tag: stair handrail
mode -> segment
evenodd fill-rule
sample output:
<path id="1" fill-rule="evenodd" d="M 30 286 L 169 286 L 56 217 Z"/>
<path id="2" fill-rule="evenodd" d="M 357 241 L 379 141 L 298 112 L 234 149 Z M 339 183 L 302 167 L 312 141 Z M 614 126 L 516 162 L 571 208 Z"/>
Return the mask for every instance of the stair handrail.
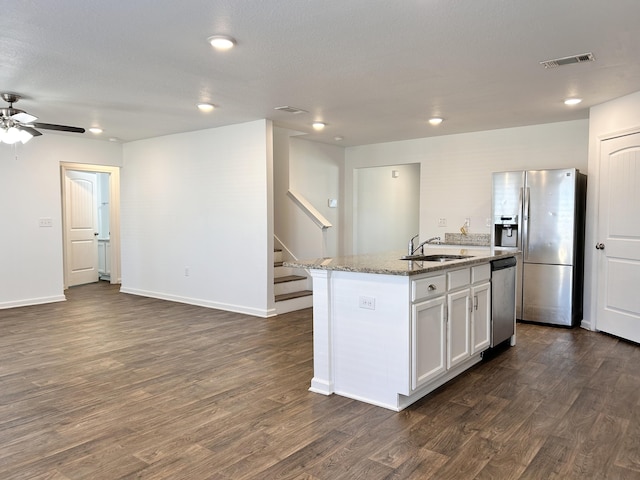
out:
<path id="1" fill-rule="evenodd" d="M 287 195 L 301 208 L 303 212 L 307 214 L 316 225 L 323 230 L 325 230 L 332 226 L 331 222 L 324 217 L 309 201 L 300 194 L 289 189 Z"/>

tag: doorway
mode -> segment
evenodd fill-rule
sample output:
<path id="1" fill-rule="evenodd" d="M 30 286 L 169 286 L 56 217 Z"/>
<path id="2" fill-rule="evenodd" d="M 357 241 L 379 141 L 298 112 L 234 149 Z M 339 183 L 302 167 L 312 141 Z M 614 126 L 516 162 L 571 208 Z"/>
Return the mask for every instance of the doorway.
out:
<path id="1" fill-rule="evenodd" d="M 120 168 L 116 167 L 70 163 L 61 163 L 64 274 L 64 288 L 85 283 L 91 283 L 100 280 L 108 280 L 111 284 L 121 283 L 120 264 Z"/>
<path id="2" fill-rule="evenodd" d="M 406 249 L 408 240 L 419 232 L 420 182 L 420 164 L 404 164 L 387 166 L 358 168 L 354 170 L 353 246 L 355 254 L 363 254 Z"/>

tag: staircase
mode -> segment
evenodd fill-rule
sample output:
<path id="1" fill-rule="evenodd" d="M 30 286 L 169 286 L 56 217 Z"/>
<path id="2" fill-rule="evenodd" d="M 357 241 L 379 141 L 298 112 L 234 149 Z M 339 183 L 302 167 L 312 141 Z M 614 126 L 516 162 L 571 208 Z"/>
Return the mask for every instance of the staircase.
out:
<path id="1" fill-rule="evenodd" d="M 281 314 L 312 307 L 313 303 L 312 292 L 309 288 L 309 284 L 310 280 L 305 276 L 296 274 L 296 271 L 292 268 L 283 266 L 283 251 L 280 249 L 274 249 L 274 288 L 276 313 Z"/>

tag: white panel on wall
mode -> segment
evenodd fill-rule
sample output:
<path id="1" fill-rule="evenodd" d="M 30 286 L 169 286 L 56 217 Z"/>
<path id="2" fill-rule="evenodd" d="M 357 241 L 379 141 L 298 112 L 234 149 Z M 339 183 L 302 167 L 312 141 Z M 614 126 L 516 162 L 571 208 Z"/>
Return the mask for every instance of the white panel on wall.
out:
<path id="1" fill-rule="evenodd" d="M 269 295 L 273 262 L 271 221 L 270 153 L 267 138 L 270 125 L 266 120 L 145 140 L 125 145 L 122 179 L 122 291 L 263 316 L 268 316 L 273 299 Z"/>

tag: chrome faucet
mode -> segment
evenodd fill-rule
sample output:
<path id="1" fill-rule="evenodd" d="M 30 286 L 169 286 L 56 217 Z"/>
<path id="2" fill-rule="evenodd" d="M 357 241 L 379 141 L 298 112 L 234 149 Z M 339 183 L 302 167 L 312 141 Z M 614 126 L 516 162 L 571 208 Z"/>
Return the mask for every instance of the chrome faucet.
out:
<path id="1" fill-rule="evenodd" d="M 412 237 L 409 243 L 409 247 L 408 252 L 409 255 L 414 255 L 419 249 L 422 255 L 423 253 L 424 255 L 424 245 L 434 242 L 440 243 L 441 239 L 442 238 L 438 236 L 430 238 L 427 240 L 421 243 L 417 246 L 414 248 L 413 240 L 419 236 L 417 235 L 413 237 Z"/>
<path id="2" fill-rule="evenodd" d="M 411 238 L 408 245 L 408 255 L 412 255 L 414 251 L 414 240 L 419 237 L 419 234 L 417 234 Z"/>

